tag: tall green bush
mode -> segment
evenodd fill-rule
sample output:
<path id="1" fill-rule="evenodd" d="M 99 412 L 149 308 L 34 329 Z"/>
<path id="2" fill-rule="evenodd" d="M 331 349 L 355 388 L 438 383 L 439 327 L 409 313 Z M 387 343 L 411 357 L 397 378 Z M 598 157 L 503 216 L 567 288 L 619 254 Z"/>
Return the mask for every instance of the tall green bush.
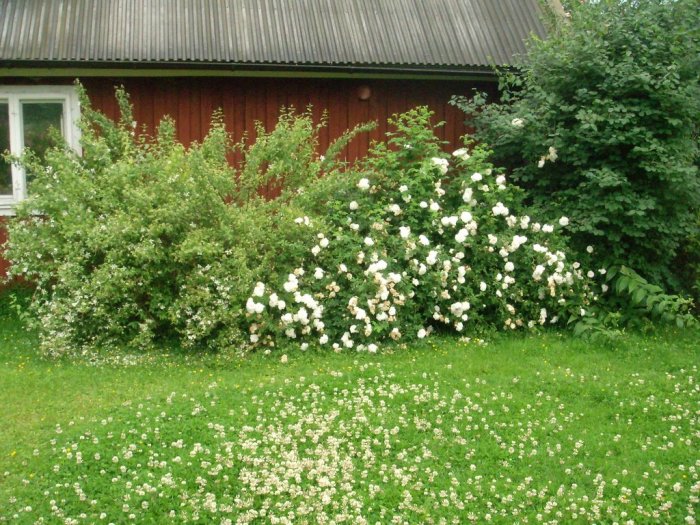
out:
<path id="1" fill-rule="evenodd" d="M 477 138 L 493 146 L 495 163 L 508 167 L 514 182 L 527 190 L 529 199 L 545 218 L 565 212 L 570 217 L 573 245 L 582 255 L 589 244 L 598 247 L 609 265 L 629 265 L 653 282 L 662 283 L 677 291 L 690 291 L 691 285 L 676 258 L 698 234 L 697 212 L 700 201 L 700 186 L 697 167 L 700 114 L 700 3 L 696 0 L 603 0 L 574 7 L 567 22 L 562 22 L 546 41 L 533 40 L 521 71 L 501 75 L 502 102 L 486 105 L 484 95 L 453 100 L 468 113 L 477 130 Z"/>
<path id="2" fill-rule="evenodd" d="M 117 92 L 122 117 L 117 124 L 92 109 L 82 94 L 81 156 L 64 144 L 49 151 L 42 162 L 29 151 L 19 162 L 34 174 L 29 198 L 18 205 L 16 217 L 10 222 L 7 255 L 12 262 L 10 277 L 19 276 L 36 284 L 32 310 L 46 350 L 55 354 L 102 346 L 150 347 L 156 340 L 169 339 L 188 345 L 224 347 L 242 340 L 240 329 L 245 323 L 242 306 L 255 281 L 272 276 L 304 255 L 296 247 L 310 243 L 310 233 L 291 227 L 298 212 L 281 201 L 267 201 L 252 193 L 243 201 L 236 198 L 250 189 L 250 179 L 259 180 L 274 169 L 293 168 L 297 184 L 319 175 L 320 168 L 313 147 L 316 132 L 309 114 L 293 116 L 286 112 L 276 129 L 267 133 L 261 129 L 259 142 L 250 146 L 239 145 L 247 158 L 264 159 L 274 154 L 280 168 L 269 163 L 247 162 L 247 171 L 236 170 L 226 161 L 233 145 L 220 119 L 216 117 L 205 140 L 186 148 L 175 140 L 174 123 L 164 119 L 154 137 L 137 134 L 126 93 Z M 281 140 L 286 147 L 267 147 Z"/>

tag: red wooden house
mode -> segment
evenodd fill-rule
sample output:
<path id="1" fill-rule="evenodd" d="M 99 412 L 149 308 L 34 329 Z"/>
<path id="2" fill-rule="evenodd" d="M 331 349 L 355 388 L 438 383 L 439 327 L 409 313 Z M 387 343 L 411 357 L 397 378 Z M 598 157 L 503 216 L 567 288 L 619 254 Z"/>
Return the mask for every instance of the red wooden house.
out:
<path id="1" fill-rule="evenodd" d="M 0 149 L 20 153 L 24 147 L 40 148 L 45 131 L 51 126 L 61 129 L 68 141 L 79 148 L 79 135 L 74 123 L 80 110 L 72 83 L 79 77 L 94 106 L 113 118 L 117 113 L 113 87 L 123 84 L 131 96 L 137 121 L 151 129 L 167 113 L 176 119 L 180 141 L 187 143 L 204 138 L 213 110 L 222 108 L 227 125 L 237 140 L 245 132 L 252 134 L 255 120 L 274 126 L 280 106 L 303 108 L 311 103 L 317 115 L 327 109 L 330 123 L 321 138 L 323 148 L 350 126 L 373 119 L 380 123 L 373 133 L 352 142 L 345 154 L 349 160 L 365 153 L 370 141 L 384 134 L 387 116 L 420 105 L 429 105 L 447 125 L 442 129 L 443 139 L 455 144 L 464 132 L 463 115 L 446 103 L 453 94 L 469 94 L 474 88 L 495 92 L 494 66 L 511 65 L 525 50 L 525 40 L 532 34 L 545 36 L 544 13 L 541 0 L 0 0 Z M 14 204 L 26 196 L 25 176 L 18 167 L 0 163 L 0 215 L 11 215 Z M 0 274 L 7 268 L 0 253 Z M 0 224 L 0 245 L 5 239 Z"/>

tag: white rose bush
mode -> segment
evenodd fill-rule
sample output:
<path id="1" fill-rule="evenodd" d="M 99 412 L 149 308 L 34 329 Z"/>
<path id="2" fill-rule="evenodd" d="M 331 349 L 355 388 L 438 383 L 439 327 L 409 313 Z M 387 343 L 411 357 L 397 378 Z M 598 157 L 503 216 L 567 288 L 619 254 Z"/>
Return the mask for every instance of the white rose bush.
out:
<path id="1" fill-rule="evenodd" d="M 600 286 L 568 255 L 561 232 L 568 222 L 565 216 L 555 225 L 539 223 L 524 212 L 520 194 L 489 161 L 485 147 L 460 148 L 451 155 L 442 153 L 427 110 L 419 107 L 389 121 L 394 128 L 387 143 L 378 143 L 353 172 L 330 175 L 341 180 L 335 183 L 327 180 L 305 190 L 298 205 L 317 218 L 301 217 L 296 220 L 299 228 L 312 230 L 317 240 L 301 265 L 289 268 L 285 280 L 257 283 L 248 310 L 249 345 L 274 347 L 285 340 L 327 346 L 337 350 L 375 351 L 381 342 L 420 340 L 439 328 L 467 334 L 488 326 L 509 330 L 563 324 L 582 318 L 596 299 Z M 330 183 L 334 193 L 328 194 L 325 186 Z"/>

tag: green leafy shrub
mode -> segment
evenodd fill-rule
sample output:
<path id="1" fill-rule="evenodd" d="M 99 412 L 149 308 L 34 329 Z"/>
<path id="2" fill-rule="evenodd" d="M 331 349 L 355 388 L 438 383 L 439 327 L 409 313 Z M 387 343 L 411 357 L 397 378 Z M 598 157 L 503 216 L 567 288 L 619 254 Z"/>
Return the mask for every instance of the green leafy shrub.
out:
<path id="1" fill-rule="evenodd" d="M 119 345 L 147 347 L 159 339 L 174 339 L 185 345 L 227 346 L 241 341 L 240 327 L 245 324 L 241 310 L 251 286 L 261 278 L 275 276 L 281 265 L 291 264 L 303 255 L 296 247 L 309 242 L 307 232 L 292 227 L 296 212 L 281 202 L 270 202 L 251 194 L 244 203 L 234 197 L 250 187 L 247 176 L 264 177 L 271 169 L 248 163 L 242 177 L 226 161 L 233 144 L 217 116 L 204 142 L 186 148 L 175 141 L 173 122 L 164 119 L 155 138 L 138 135 L 132 123 L 131 108 L 124 92 L 117 92 L 122 118 L 117 124 L 91 109 L 86 98 L 82 96 L 82 156 L 64 145 L 49 151 L 43 164 L 31 152 L 21 159 L 22 166 L 36 174 L 28 198 L 17 207 L 17 216 L 10 222 L 7 254 L 12 262 L 10 277 L 21 276 L 37 284 L 32 307 L 47 352 L 57 353 L 84 348 Z M 276 130 L 263 134 L 256 145 L 244 149 L 246 156 L 257 159 L 270 155 L 270 143 L 280 164 L 294 171 L 296 183 L 319 175 L 318 163 L 307 147 L 314 134 L 309 114 L 294 119 L 286 113 Z"/>
<path id="2" fill-rule="evenodd" d="M 453 101 L 470 115 L 477 130 L 477 138 L 493 146 L 495 162 L 508 168 L 515 183 L 528 190 L 528 198 L 543 217 L 552 218 L 564 210 L 571 219 L 572 246 L 582 255 L 589 244 L 598 247 L 607 265 L 628 265 L 650 280 L 687 293 L 692 287 L 675 259 L 698 233 L 697 212 L 700 201 L 700 186 L 696 162 L 698 158 L 697 134 L 700 111 L 700 18 L 697 0 L 643 0 L 637 1 L 603 0 L 584 4 L 572 10 L 570 22 L 561 24 L 546 41 L 533 41 L 521 72 L 502 75 L 503 102 L 486 105 L 484 95 Z"/>

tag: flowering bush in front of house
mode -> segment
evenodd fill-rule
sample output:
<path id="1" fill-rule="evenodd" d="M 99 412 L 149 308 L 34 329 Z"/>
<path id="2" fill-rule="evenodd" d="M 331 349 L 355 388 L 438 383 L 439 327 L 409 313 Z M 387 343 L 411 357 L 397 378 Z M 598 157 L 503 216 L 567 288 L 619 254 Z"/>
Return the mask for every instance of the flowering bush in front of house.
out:
<path id="1" fill-rule="evenodd" d="M 55 354 L 121 346 L 146 348 L 163 339 L 194 348 L 272 348 L 289 342 L 374 352 L 382 342 L 421 339 L 440 327 L 466 334 L 485 326 L 509 330 L 576 321 L 587 315 L 601 288 L 592 279 L 605 270 L 585 271 L 568 256 L 561 231 L 568 225 L 566 216 L 546 225 L 527 215 L 519 192 L 488 160 L 489 152 L 482 146 L 461 148 L 450 155 L 443 154 L 427 109 L 419 108 L 393 118 L 386 142 L 376 143 L 367 157 L 349 169 L 331 158 L 353 134 L 346 134 L 326 157 L 316 154 L 318 131 L 308 112 L 300 115 L 284 110 L 276 128 L 268 133 L 260 127 L 256 143 L 233 145 L 222 124 L 215 122 L 206 140 L 187 149 L 175 141 L 173 124 L 165 120 L 154 139 L 135 133 L 126 96 L 120 97 L 124 118 L 116 125 L 84 105 L 82 156 L 65 147 L 50 150 L 43 165 L 30 155 L 21 161 L 35 175 L 30 198 L 19 206 L 11 227 L 7 253 L 13 261 L 12 273 L 37 283 L 32 309 L 45 351 Z M 266 184 L 274 186 L 280 195 L 274 200 L 262 199 L 254 189 Z M 225 159 L 233 147 L 244 152 L 243 164 L 233 169 Z"/>
<path id="2" fill-rule="evenodd" d="M 485 147 L 461 148 L 449 156 L 442 153 L 427 110 L 419 108 L 393 118 L 390 122 L 395 129 L 386 143 L 378 143 L 353 174 L 332 174 L 341 181 L 321 181 L 318 188 L 307 188 L 296 201 L 299 209 L 309 209 L 309 215 L 295 219 L 299 229 L 313 232 L 316 238 L 302 264 L 291 268 L 283 280 L 257 282 L 246 302 L 251 345 L 275 346 L 280 339 L 299 341 L 304 347 L 310 344 L 330 345 L 336 349 L 377 350 L 379 342 L 421 339 L 438 327 L 470 334 L 475 326 L 487 325 L 509 330 L 562 323 L 585 316 L 599 289 L 592 282 L 597 272 L 583 270 L 577 262 L 568 259 L 561 231 L 569 222 L 564 216 L 555 224 L 543 224 L 527 215 L 520 203 L 521 195 L 489 161 Z"/>

